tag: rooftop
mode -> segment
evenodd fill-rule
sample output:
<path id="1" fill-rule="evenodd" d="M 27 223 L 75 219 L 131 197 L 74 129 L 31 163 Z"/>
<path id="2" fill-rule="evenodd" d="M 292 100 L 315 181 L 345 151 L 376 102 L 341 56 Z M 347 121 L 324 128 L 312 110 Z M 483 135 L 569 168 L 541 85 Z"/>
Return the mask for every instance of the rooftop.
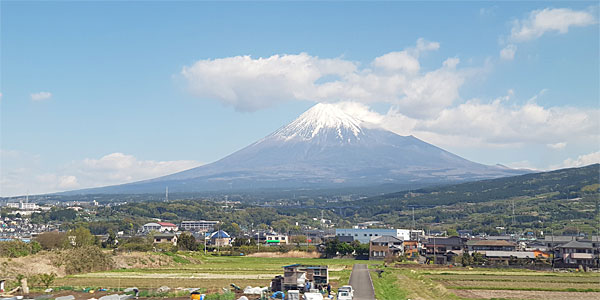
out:
<path id="1" fill-rule="evenodd" d="M 467 245 L 472 246 L 516 246 L 515 243 L 510 242 L 505 240 L 471 240 L 467 242 Z"/>
<path id="2" fill-rule="evenodd" d="M 557 247 L 560 248 L 569 248 L 588 249 L 592 249 L 593 247 L 591 243 L 575 241 L 571 241 L 567 243 Z"/>

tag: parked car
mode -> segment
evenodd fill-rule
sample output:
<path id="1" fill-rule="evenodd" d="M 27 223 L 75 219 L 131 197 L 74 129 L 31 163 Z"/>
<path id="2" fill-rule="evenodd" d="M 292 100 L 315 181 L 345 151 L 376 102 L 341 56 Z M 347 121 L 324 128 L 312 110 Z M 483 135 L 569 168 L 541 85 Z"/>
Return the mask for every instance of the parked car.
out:
<path id="1" fill-rule="evenodd" d="M 304 293 L 304 300 L 322 300 L 324 299 L 322 294 L 318 292 L 306 292 L 308 293 Z"/>
<path id="2" fill-rule="evenodd" d="M 338 289 L 338 295 L 340 291 L 345 292 L 343 291 L 348 292 L 348 293 L 351 298 L 350 299 L 354 298 L 353 297 L 353 290 L 352 286 L 348 285 L 344 285 Z"/>
<path id="3" fill-rule="evenodd" d="M 338 300 L 352 300 L 353 298 L 350 293 L 346 290 L 338 290 L 337 299 Z"/>

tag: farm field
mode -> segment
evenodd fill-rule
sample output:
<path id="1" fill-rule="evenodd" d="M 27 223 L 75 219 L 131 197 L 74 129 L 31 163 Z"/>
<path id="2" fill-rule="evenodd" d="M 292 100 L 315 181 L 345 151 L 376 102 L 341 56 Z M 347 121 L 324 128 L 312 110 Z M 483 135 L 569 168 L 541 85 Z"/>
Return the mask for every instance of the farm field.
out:
<path id="1" fill-rule="evenodd" d="M 369 263 L 377 300 L 416 299 L 568 299 L 600 299 L 600 273 L 570 273 L 546 272 L 510 269 L 482 269 L 454 268 L 405 264 L 385 268 L 380 261 L 363 261 L 339 259 L 292 258 L 205 256 L 199 255 L 179 254 L 178 265 L 149 268 L 118 269 L 110 271 L 72 275 L 57 279 L 54 285 L 81 288 L 91 287 L 116 288 L 123 288 L 135 286 L 141 289 L 153 290 L 165 285 L 174 288 L 187 288 L 194 287 L 206 289 L 208 293 L 215 293 L 229 287 L 232 283 L 243 288 L 247 286 L 269 286 L 271 280 L 274 276 L 282 274 L 282 266 L 296 263 L 314 265 L 328 265 L 331 283 L 334 289 L 347 283 L 354 263 Z"/>
<path id="2" fill-rule="evenodd" d="M 432 268 L 402 266 L 398 268 L 385 268 L 381 278 L 374 271 L 372 275 L 378 299 L 558 299 L 600 299 L 600 273 L 557 273 L 522 270 L 470 269 L 463 268 L 450 270 L 444 267 Z M 381 286 L 382 282 L 387 284 Z M 403 295 L 399 297 L 394 295 Z"/>
<path id="3" fill-rule="evenodd" d="M 155 289 L 161 286 L 168 286 L 172 288 L 180 287 L 185 288 L 194 287 L 205 288 L 209 291 L 219 291 L 233 283 L 243 288 L 247 286 L 269 286 L 272 278 L 283 273 L 283 266 L 297 263 L 313 265 L 329 265 L 330 280 L 334 289 L 339 285 L 347 284 L 354 263 L 370 263 L 366 261 L 361 261 L 341 259 L 288 258 L 209 256 L 195 255 L 192 261 L 200 263 L 185 263 L 185 256 L 178 260 L 184 262 L 176 267 L 171 266 L 167 267 L 135 269 L 122 269 L 100 272 L 72 275 L 56 279 L 55 286 L 70 286 L 79 288 L 92 287 L 115 288 L 123 288 L 135 286 L 141 289 Z"/>

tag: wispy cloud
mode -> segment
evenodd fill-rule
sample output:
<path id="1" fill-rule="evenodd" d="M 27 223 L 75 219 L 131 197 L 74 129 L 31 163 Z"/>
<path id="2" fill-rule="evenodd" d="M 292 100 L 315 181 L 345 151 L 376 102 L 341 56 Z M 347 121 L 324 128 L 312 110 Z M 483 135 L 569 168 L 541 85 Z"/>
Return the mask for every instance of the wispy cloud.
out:
<path id="1" fill-rule="evenodd" d="M 513 25 L 509 36 L 501 38 L 501 43 L 505 44 L 504 48 L 500 50 L 500 58 L 504 60 L 513 60 L 517 50 L 517 44 L 537 39 L 547 33 L 553 32 L 560 34 L 564 34 L 568 33 L 569 29 L 573 27 L 584 27 L 596 24 L 598 21 L 592 12 L 584 10 L 579 11 L 566 8 L 544 8 L 546 9 L 535 10 L 531 11 L 527 17 L 523 19 L 513 21 Z"/>
<path id="2" fill-rule="evenodd" d="M 541 10 L 533 10 L 526 19 L 515 21 L 511 32 L 510 39 L 514 41 L 521 42 L 538 38 L 548 32 L 555 32 L 560 34 L 564 34 L 568 32 L 570 27 L 584 27 L 598 23 L 593 14 L 587 11 L 578 11 L 566 8 L 548 8 Z"/>
<path id="3" fill-rule="evenodd" d="M 30 95 L 31 99 L 35 101 L 39 101 L 48 99 L 52 97 L 52 94 L 49 92 L 39 92 L 37 93 L 33 93 Z"/>
<path id="4" fill-rule="evenodd" d="M 600 163 L 600 150 L 599 152 L 595 152 L 587 154 L 581 155 L 575 158 L 569 158 L 563 161 L 564 162 L 560 165 L 556 165 L 551 167 L 551 169 L 555 169 L 575 167 L 579 167 L 586 166 L 591 164 Z"/>
<path id="5" fill-rule="evenodd" d="M 0 196 L 22 195 L 28 192 L 32 194 L 54 192 L 75 189 L 119 184 L 158 177 L 178 172 L 201 165 L 199 162 L 190 160 L 160 161 L 152 160 L 141 160 L 132 155 L 120 153 L 113 153 L 97 158 L 88 158 L 67 163 L 53 170 L 47 170 L 42 167 L 39 156 L 12 150 L 4 150 L 0 152 L 3 167 L 0 171 Z"/>
<path id="6" fill-rule="evenodd" d="M 511 45 L 508 45 L 500 51 L 500 57 L 505 60 L 513 60 L 517 49 L 517 46 L 513 44 L 509 44 Z"/>
<path id="7" fill-rule="evenodd" d="M 567 145 L 567 143 L 563 142 L 557 142 L 559 143 L 547 144 L 547 145 L 549 148 L 557 150 L 561 150 L 565 148 Z"/>

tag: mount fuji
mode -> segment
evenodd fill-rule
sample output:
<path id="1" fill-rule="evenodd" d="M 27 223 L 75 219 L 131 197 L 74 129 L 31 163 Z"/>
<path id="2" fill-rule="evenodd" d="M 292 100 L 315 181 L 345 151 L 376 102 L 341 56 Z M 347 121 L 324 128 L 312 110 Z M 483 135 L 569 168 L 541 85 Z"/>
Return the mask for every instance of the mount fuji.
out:
<path id="1" fill-rule="evenodd" d="M 338 105 L 321 103 L 312 107 L 292 122 L 260 140 L 232 154 L 212 163 L 163 177 L 126 184 L 67 192 L 73 194 L 110 193 L 156 193 L 164 191 L 166 186 L 172 192 L 193 192 L 231 190 L 282 189 L 321 189 L 370 186 L 389 184 L 417 184 L 453 183 L 523 174 L 523 170 L 515 170 L 500 166 L 489 166 L 467 160 L 412 136 L 402 136 L 364 121 L 342 110 Z"/>

